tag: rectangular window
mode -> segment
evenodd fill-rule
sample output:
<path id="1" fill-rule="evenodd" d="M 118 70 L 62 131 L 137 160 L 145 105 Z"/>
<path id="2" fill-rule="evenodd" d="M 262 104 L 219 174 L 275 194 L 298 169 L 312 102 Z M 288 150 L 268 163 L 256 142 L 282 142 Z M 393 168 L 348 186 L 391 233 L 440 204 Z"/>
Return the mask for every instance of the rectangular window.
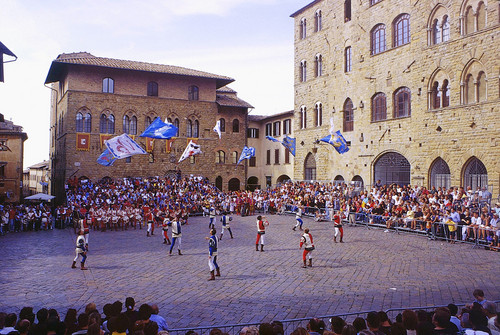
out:
<path id="1" fill-rule="evenodd" d="M 288 148 L 285 148 L 285 164 L 290 164 L 290 152 Z"/>
<path id="2" fill-rule="evenodd" d="M 255 167 L 256 165 L 256 157 L 254 156 L 250 158 L 249 161 L 249 166 L 251 167 Z"/>
<path id="3" fill-rule="evenodd" d="M 279 165 L 280 151 L 279 149 L 275 149 L 275 160 L 274 158 L 275 163 L 273 164 L 278 165 Z"/>
<path id="4" fill-rule="evenodd" d="M 271 123 L 267 123 L 265 126 L 265 130 L 266 136 L 272 136 L 272 125 Z"/>
<path id="5" fill-rule="evenodd" d="M 283 121 L 283 134 L 286 135 L 292 134 L 291 133 L 291 119 L 287 119 Z"/>
<path id="6" fill-rule="evenodd" d="M 273 123 L 273 136 L 280 136 L 281 134 L 281 123 L 278 121 Z"/>
<path id="7" fill-rule="evenodd" d="M 271 165 L 271 150 L 267 150 L 266 155 L 266 165 Z"/>
<path id="8" fill-rule="evenodd" d="M 351 72 L 352 68 L 352 57 L 351 48 L 350 46 L 345 48 L 345 72 Z"/>
<path id="9" fill-rule="evenodd" d="M 351 0 L 345 0 L 344 6 L 345 8 L 345 17 L 344 21 L 346 22 L 351 21 Z"/>
<path id="10" fill-rule="evenodd" d="M 248 128 L 247 133 L 247 138 L 259 138 L 259 129 L 255 128 Z"/>
<path id="11" fill-rule="evenodd" d="M 5 165 L 1 165 L 0 168 L 0 177 L 5 177 Z"/>
<path id="12" fill-rule="evenodd" d="M 126 157 L 126 163 L 131 163 L 131 155 L 130 157 Z"/>

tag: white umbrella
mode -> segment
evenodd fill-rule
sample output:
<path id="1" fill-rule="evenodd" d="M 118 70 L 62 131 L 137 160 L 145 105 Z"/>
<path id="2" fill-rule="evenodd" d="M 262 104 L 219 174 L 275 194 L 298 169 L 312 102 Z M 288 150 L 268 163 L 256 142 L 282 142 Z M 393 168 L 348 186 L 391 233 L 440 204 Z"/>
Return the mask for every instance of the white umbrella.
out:
<path id="1" fill-rule="evenodd" d="M 50 195 L 43 193 L 37 193 L 39 194 L 32 195 L 25 198 L 23 199 L 28 200 L 34 200 L 47 201 L 51 200 L 55 198 L 55 196 Z"/>

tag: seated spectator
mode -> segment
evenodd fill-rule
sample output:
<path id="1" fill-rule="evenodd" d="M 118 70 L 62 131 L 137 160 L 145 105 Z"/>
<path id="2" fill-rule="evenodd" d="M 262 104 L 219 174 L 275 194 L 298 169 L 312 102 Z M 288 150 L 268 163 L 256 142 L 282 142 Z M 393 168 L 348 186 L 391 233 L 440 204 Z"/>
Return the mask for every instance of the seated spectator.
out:
<path id="1" fill-rule="evenodd" d="M 111 334 L 112 335 L 126 335 L 126 332 L 129 326 L 129 321 L 125 314 L 123 313 L 122 313 L 117 316 L 112 317 L 108 322 L 108 328 Z M 129 334 L 133 335 L 134 333 Z"/>
<path id="2" fill-rule="evenodd" d="M 416 335 L 417 331 L 418 320 L 417 315 L 414 311 L 410 310 L 404 310 L 402 314 L 402 323 L 404 328 L 405 328 L 407 335 Z"/>
<path id="3" fill-rule="evenodd" d="M 495 320 L 497 317 L 497 313 L 496 304 L 492 302 L 488 301 L 483 304 L 484 313 L 488 319 L 488 325 L 487 325 L 493 335 L 500 335 L 500 328 L 498 328 L 495 324 Z"/>
<path id="4" fill-rule="evenodd" d="M 259 326 L 259 335 L 273 335 L 273 328 L 271 324 L 269 323 L 261 323 Z"/>
<path id="5" fill-rule="evenodd" d="M 367 325 L 369 330 L 376 335 L 386 335 L 379 329 L 380 327 L 380 322 L 381 324 L 380 318 L 377 312 L 369 312 L 366 318 Z"/>
<path id="6" fill-rule="evenodd" d="M 357 335 L 357 333 L 356 328 L 352 325 L 347 324 L 343 329 L 341 334 L 344 335 Z"/>
<path id="7" fill-rule="evenodd" d="M 469 315 L 470 321 L 472 325 L 472 329 L 466 329 L 465 332 L 466 335 L 491 335 L 491 332 L 487 326 L 488 326 L 488 319 L 480 310 L 474 309 L 470 311 Z"/>
<path id="8" fill-rule="evenodd" d="M 306 329 L 302 327 L 299 327 L 295 329 L 291 334 L 292 335 L 308 335 L 308 333 Z"/>
<path id="9" fill-rule="evenodd" d="M 325 323 L 321 319 L 313 318 L 308 322 L 307 326 L 307 330 L 308 330 L 310 335 L 322 335 L 325 328 Z"/>
<path id="10" fill-rule="evenodd" d="M 125 301 L 125 306 L 126 310 L 125 314 L 127 317 L 129 321 L 129 333 L 131 333 L 138 318 L 138 311 L 135 310 L 135 299 L 132 297 L 127 297 Z"/>
<path id="11" fill-rule="evenodd" d="M 283 335 L 284 333 L 284 327 L 282 322 L 280 321 L 272 321 L 271 324 L 273 327 L 273 334 L 276 335 Z"/>
<path id="12" fill-rule="evenodd" d="M 29 334 L 32 335 L 45 335 L 47 331 L 48 310 L 44 308 L 41 308 L 41 309 L 37 311 L 36 316 L 38 323 L 33 324 L 30 328 Z"/>
<path id="13" fill-rule="evenodd" d="M 28 319 L 23 319 L 19 321 L 16 327 L 17 331 L 18 331 L 19 335 L 27 335 L 30 327 L 31 323 Z"/>
<path id="14" fill-rule="evenodd" d="M 68 309 L 67 313 L 63 322 L 64 322 L 66 328 L 65 333 L 65 335 L 69 335 L 77 331 L 78 324 L 77 323 L 77 313 L 76 309 L 72 308 Z"/>
<path id="15" fill-rule="evenodd" d="M 341 318 L 337 316 L 335 316 L 330 319 L 331 326 L 331 330 L 337 335 L 341 335 L 343 329 L 346 324 L 344 320 Z"/>
<path id="16" fill-rule="evenodd" d="M 353 325 L 355 328 L 357 333 L 359 333 L 363 330 L 367 329 L 366 323 L 364 319 L 360 317 L 358 317 L 353 321 Z"/>
<path id="17" fill-rule="evenodd" d="M 460 324 L 460 320 L 456 315 L 458 311 L 458 307 L 454 304 L 449 304 L 448 307 L 449 310 L 451 315 L 450 320 L 450 321 L 456 325 L 459 331 L 460 332 L 464 331 L 463 330 Z"/>
<path id="18" fill-rule="evenodd" d="M 31 326 L 34 323 L 35 319 L 35 315 L 33 311 L 33 307 L 23 307 L 20 312 L 19 315 L 19 320 L 21 320 L 25 319 L 29 321 Z"/>
<path id="19" fill-rule="evenodd" d="M 97 311 L 97 308 L 95 303 L 91 302 L 86 305 L 85 312 L 88 315 L 90 315 L 92 312 Z"/>
<path id="20" fill-rule="evenodd" d="M 401 323 L 399 323 L 395 322 L 397 323 L 393 323 L 390 328 L 390 334 L 393 335 L 407 335 L 406 329 L 404 327 Z"/>
<path id="21" fill-rule="evenodd" d="M 442 334 L 457 335 L 458 329 L 450 320 L 451 314 L 447 308 L 443 307 L 438 307 L 434 313 L 432 320 L 432 322 L 434 325 L 434 329 L 433 334 L 437 335 L 438 334 Z"/>
<path id="22" fill-rule="evenodd" d="M 72 334 L 74 335 L 87 335 L 89 316 L 85 313 L 81 313 L 78 317 L 78 324 L 77 331 Z"/>
<path id="23" fill-rule="evenodd" d="M 259 331 L 257 327 L 255 326 L 246 326 L 248 327 L 243 327 L 239 334 L 242 335 L 258 335 Z M 185 335 L 191 335 L 189 334 L 185 333 L 187 334 Z M 190 334 L 193 335 L 195 334 Z"/>
<path id="24" fill-rule="evenodd" d="M 15 328 L 17 319 L 17 315 L 14 313 L 10 313 L 6 315 L 3 329 L 0 330 L 0 334 L 2 335 L 11 334 L 18 334 L 18 332 Z"/>
<path id="25" fill-rule="evenodd" d="M 391 326 L 392 324 L 388 317 L 387 313 L 383 311 L 379 311 L 378 313 L 380 320 L 380 326 L 379 328 L 384 334 L 389 335 L 391 334 Z"/>
<path id="26" fill-rule="evenodd" d="M 152 321 L 156 322 L 158 326 L 158 330 L 161 331 L 168 331 L 168 325 L 166 321 L 162 316 L 158 315 L 159 313 L 159 309 L 157 305 L 156 304 L 152 304 L 154 305 L 151 305 L 152 311 L 152 313 L 149 319 Z"/>

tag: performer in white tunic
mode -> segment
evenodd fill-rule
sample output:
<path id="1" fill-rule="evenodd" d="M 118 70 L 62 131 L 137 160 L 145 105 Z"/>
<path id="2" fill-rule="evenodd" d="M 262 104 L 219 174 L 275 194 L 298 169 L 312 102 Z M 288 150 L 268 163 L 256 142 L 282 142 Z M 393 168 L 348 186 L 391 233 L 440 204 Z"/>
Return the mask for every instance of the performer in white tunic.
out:
<path id="1" fill-rule="evenodd" d="M 76 269 L 76 263 L 80 255 L 81 257 L 82 255 L 81 266 L 81 270 L 87 270 L 84 265 L 87 258 L 86 251 L 87 250 L 85 244 L 84 232 L 80 231 L 76 241 L 76 250 L 75 248 L 76 255 L 74 259 L 71 267 Z"/>
<path id="2" fill-rule="evenodd" d="M 304 246 L 303 257 L 302 255 L 303 261 L 303 268 L 304 268 L 308 267 L 306 266 L 312 267 L 312 252 L 315 248 L 313 242 L 313 238 L 311 234 L 310 235 L 309 230 L 307 227 L 304 231 L 304 233 L 301 237 L 300 242 L 300 247 L 301 249 L 303 245 Z M 307 266 L 306 264 L 306 257 L 309 261 L 309 263 Z"/>

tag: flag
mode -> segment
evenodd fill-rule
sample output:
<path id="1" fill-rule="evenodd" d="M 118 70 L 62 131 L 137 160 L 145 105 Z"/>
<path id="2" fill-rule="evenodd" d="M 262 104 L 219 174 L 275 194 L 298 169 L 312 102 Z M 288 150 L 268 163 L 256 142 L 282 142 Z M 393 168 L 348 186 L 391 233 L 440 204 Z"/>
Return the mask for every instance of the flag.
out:
<path id="1" fill-rule="evenodd" d="M 159 139 L 169 139 L 177 135 L 178 129 L 177 127 L 170 123 L 166 123 L 161 120 L 158 116 L 139 137 L 147 137 Z"/>
<path id="2" fill-rule="evenodd" d="M 116 158 L 120 159 L 132 156 L 138 154 L 146 154 L 146 151 L 133 140 L 126 134 L 122 134 L 122 135 L 114 137 L 104 142 L 106 146 L 109 150 Z"/>
<path id="3" fill-rule="evenodd" d="M 200 145 L 196 144 L 191 140 L 188 144 L 179 160 L 179 162 L 180 162 L 191 156 L 193 156 L 202 153 L 201 148 L 200 150 Z"/>
<path id="4" fill-rule="evenodd" d="M 279 140 L 273 137 L 268 135 L 267 137 L 266 135 L 266 139 L 271 140 L 271 141 L 281 143 Z"/>
<path id="5" fill-rule="evenodd" d="M 219 137 L 220 140 L 221 138 L 221 133 L 220 124 L 220 120 L 217 120 L 216 124 L 213 129 L 218 135 Z"/>
<path id="6" fill-rule="evenodd" d="M 330 119 L 330 126 L 329 133 L 333 135 L 335 132 L 334 123 L 334 119 L 332 116 Z"/>
<path id="7" fill-rule="evenodd" d="M 342 154 L 348 151 L 349 151 L 346 140 L 345 139 L 340 132 L 341 131 L 337 131 L 332 135 L 328 135 L 321 139 L 320 141 L 322 141 L 331 144 L 336 149 L 338 153 Z"/>
<path id="8" fill-rule="evenodd" d="M 247 159 L 248 159 L 255 156 L 255 148 L 253 147 L 249 147 L 245 146 L 242 151 L 239 159 L 237 163 L 238 165 L 242 160 Z"/>
<path id="9" fill-rule="evenodd" d="M 289 150 L 294 157 L 295 157 L 296 149 L 296 139 L 294 138 L 288 137 L 288 135 L 286 135 L 282 142 L 283 146 Z"/>
<path id="10" fill-rule="evenodd" d="M 102 154 L 98 157 L 97 162 L 102 165 L 105 166 L 111 166 L 116 161 L 116 157 L 114 157 L 110 150 L 106 148 Z"/>
<path id="11" fill-rule="evenodd" d="M 154 148 L 154 141 L 156 141 L 152 138 L 146 138 L 146 151 L 150 153 L 153 152 Z"/>
<path id="12" fill-rule="evenodd" d="M 90 149 L 90 134 L 88 133 L 77 133 L 76 136 L 77 143 L 76 144 L 76 149 L 79 150 L 84 150 L 89 151 Z"/>

